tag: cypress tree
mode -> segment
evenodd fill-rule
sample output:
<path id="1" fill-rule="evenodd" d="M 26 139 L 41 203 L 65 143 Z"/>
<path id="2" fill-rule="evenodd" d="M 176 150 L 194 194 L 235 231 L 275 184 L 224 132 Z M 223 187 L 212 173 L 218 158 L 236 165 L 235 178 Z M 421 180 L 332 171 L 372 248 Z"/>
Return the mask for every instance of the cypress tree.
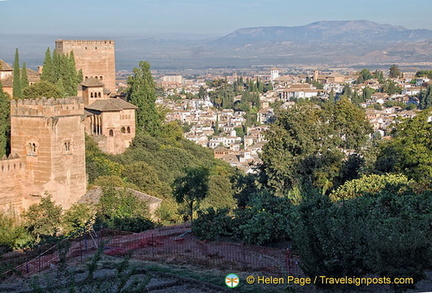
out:
<path id="1" fill-rule="evenodd" d="M 137 112 L 137 129 L 142 130 L 152 135 L 156 135 L 160 129 L 161 123 L 163 119 L 156 109 L 155 100 L 156 102 L 156 91 L 155 84 L 150 71 L 150 65 L 148 62 L 140 61 L 138 68 L 134 68 L 133 75 L 128 78 L 128 83 L 129 87 L 127 97 L 128 101 L 138 107 Z"/>
<path id="2" fill-rule="evenodd" d="M 77 74 L 77 82 L 79 83 L 83 82 L 83 74 L 82 69 L 80 69 Z"/>
<path id="3" fill-rule="evenodd" d="M 19 63 L 19 56 L 18 49 L 16 49 L 15 57 L 14 61 L 13 76 L 13 97 L 17 98 L 21 98 L 22 96 L 21 79 Z"/>
<path id="4" fill-rule="evenodd" d="M 10 99 L 8 95 L 3 90 L 2 84 L 0 80 L 0 159 L 4 155 L 8 155 L 10 151 Z"/>
<path id="5" fill-rule="evenodd" d="M 53 83 L 53 77 L 52 79 L 53 71 L 53 63 L 49 47 L 46 51 L 45 56 L 42 74 L 41 77 L 41 81 L 47 81 Z"/>
<path id="6" fill-rule="evenodd" d="M 23 90 L 29 86 L 29 82 L 28 78 L 27 73 L 26 63 L 23 63 L 23 66 L 21 70 L 21 89 Z"/>
<path id="7" fill-rule="evenodd" d="M 73 96 L 77 95 L 77 84 L 81 82 L 78 78 L 78 76 L 76 68 L 75 60 L 73 51 L 71 51 L 71 52 L 68 59 L 67 58 L 68 70 L 68 78 L 69 76 L 68 85 L 68 93 Z"/>
<path id="8" fill-rule="evenodd" d="M 55 51 L 53 52 L 52 61 L 52 73 L 50 81 L 49 79 L 48 81 L 54 84 L 56 83 L 59 78 L 61 78 L 62 74 L 62 65 L 61 58 L 57 52 Z"/>
<path id="9" fill-rule="evenodd" d="M 65 96 L 66 95 L 65 90 L 65 89 L 62 79 L 60 78 L 55 84 L 56 88 L 60 91 L 62 96 Z"/>

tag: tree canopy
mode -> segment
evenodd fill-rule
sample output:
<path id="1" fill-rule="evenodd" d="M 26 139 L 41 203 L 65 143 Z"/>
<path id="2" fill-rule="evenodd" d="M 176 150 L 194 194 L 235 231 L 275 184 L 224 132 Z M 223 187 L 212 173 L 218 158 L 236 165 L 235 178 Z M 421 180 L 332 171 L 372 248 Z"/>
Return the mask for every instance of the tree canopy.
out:
<path id="1" fill-rule="evenodd" d="M 24 89 L 22 98 L 27 99 L 32 99 L 45 97 L 48 98 L 54 97 L 52 98 L 61 98 L 64 96 L 61 92 L 56 86 L 49 82 L 45 81 L 40 81 Z"/>
<path id="2" fill-rule="evenodd" d="M 321 107 L 310 103 L 299 105 L 289 110 L 279 112 L 275 121 L 267 135 L 268 142 L 265 146 L 261 157 L 263 162 L 261 168 L 265 182 L 279 194 L 287 193 L 294 188 L 310 184 L 324 190 L 329 190 L 334 184 L 341 171 L 344 164 L 344 151 L 359 152 L 367 139 L 367 135 L 373 130 L 365 118 L 364 112 L 346 99 L 342 99 L 336 103 L 328 102 Z"/>
<path id="3" fill-rule="evenodd" d="M 10 98 L 8 94 L 3 91 L 2 84 L 0 80 L 0 159 L 4 155 L 8 155 L 10 150 Z"/>
<path id="4" fill-rule="evenodd" d="M 136 117 L 137 129 L 143 131 L 152 135 L 156 135 L 160 129 L 162 119 L 161 115 L 157 110 L 155 103 L 156 99 L 156 90 L 154 81 L 150 69 L 150 65 L 148 62 L 140 61 L 138 68 L 134 68 L 133 75 L 128 78 L 128 83 L 129 87 L 127 93 L 127 100 L 131 103 L 138 107 Z"/>
<path id="5" fill-rule="evenodd" d="M 174 186 L 173 193 L 175 198 L 178 203 L 186 203 L 189 208 L 189 215 L 191 222 L 193 219 L 193 212 L 194 204 L 198 204 L 208 196 L 209 188 L 209 179 L 210 173 L 208 168 L 204 167 L 199 167 L 195 168 L 189 168 L 185 170 L 185 175 L 177 178 L 174 182 Z"/>
<path id="6" fill-rule="evenodd" d="M 65 54 L 57 53 L 55 50 L 51 56 L 49 47 L 45 54 L 44 65 L 41 77 L 41 81 L 49 82 L 57 87 L 63 97 L 66 96 L 77 96 L 77 87 L 80 82 L 82 82 L 82 71 L 77 72 L 76 67 L 73 51 L 69 54 Z"/>
<path id="7" fill-rule="evenodd" d="M 431 109 L 422 112 L 412 119 L 407 119 L 398 125 L 394 131 L 392 140 L 382 145 L 381 150 L 377 158 L 376 167 L 377 171 L 385 173 L 389 172 L 396 173 L 401 173 L 412 179 L 422 183 L 429 183 L 432 179 L 432 121 L 430 123 Z"/>

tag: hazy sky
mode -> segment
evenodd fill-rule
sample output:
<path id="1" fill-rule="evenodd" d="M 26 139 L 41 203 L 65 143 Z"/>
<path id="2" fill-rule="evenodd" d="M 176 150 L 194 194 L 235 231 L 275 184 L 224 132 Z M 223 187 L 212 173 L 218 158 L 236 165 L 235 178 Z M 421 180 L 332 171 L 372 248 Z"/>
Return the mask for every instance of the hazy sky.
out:
<path id="1" fill-rule="evenodd" d="M 0 33 L 11 33 L 15 34 L 30 33 L 81 35 L 100 35 L 113 36 L 122 34 L 148 36 L 166 35 L 178 33 L 217 36 L 228 34 L 238 28 L 260 26 L 293 26 L 302 25 L 321 20 L 357 20 L 362 19 L 402 26 L 409 28 L 423 28 L 432 29 L 432 0 L 363 0 L 359 1 L 341 0 L 211 0 L 67 0 L 0 0 Z"/>

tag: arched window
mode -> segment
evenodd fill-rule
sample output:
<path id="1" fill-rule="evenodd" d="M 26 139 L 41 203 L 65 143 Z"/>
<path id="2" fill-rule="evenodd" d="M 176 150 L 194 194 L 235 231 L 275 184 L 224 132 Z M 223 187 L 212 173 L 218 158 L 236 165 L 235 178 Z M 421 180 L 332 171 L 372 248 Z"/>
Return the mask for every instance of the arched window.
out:
<path id="1" fill-rule="evenodd" d="M 112 137 L 114 136 L 114 131 L 111 129 L 109 132 L 109 136 Z"/>
<path id="2" fill-rule="evenodd" d="M 31 142 L 29 142 L 27 146 L 27 147 L 28 154 L 26 155 L 34 156 L 32 155 L 36 155 L 36 144 Z"/>
<path id="3" fill-rule="evenodd" d="M 95 76 L 96 79 L 98 79 L 98 76 Z"/>
<path id="4" fill-rule="evenodd" d="M 101 92 L 98 92 L 98 97 L 101 97 Z"/>
<path id="5" fill-rule="evenodd" d="M 66 152 L 70 152 L 71 150 L 71 143 L 70 141 L 66 141 L 65 143 L 64 141 L 64 151 Z"/>
<path id="6" fill-rule="evenodd" d="M 93 93 L 92 94 L 91 92 L 90 97 L 93 98 Z"/>
<path id="7" fill-rule="evenodd" d="M 126 133 L 126 131 L 125 127 L 122 127 L 121 130 L 122 133 Z"/>
<path id="8" fill-rule="evenodd" d="M 103 80 L 103 78 L 104 77 L 100 76 L 100 80 Z"/>
<path id="9" fill-rule="evenodd" d="M 130 127 L 128 125 L 127 129 L 127 133 L 131 133 Z"/>

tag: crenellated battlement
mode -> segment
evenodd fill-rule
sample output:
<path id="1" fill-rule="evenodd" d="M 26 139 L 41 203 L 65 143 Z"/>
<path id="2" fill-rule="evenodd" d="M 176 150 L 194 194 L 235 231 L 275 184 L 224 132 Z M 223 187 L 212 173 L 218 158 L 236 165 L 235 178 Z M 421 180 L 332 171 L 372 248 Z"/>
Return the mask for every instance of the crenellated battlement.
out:
<path id="1" fill-rule="evenodd" d="M 11 116 L 41 116 L 50 117 L 54 116 L 75 115 L 82 115 L 84 112 L 84 106 L 82 98 L 78 97 L 70 97 L 68 98 L 55 99 L 53 98 L 29 99 L 11 100 L 10 108 L 11 110 Z"/>
<path id="2" fill-rule="evenodd" d="M 7 157 L 4 155 L 0 160 L 0 172 L 1 176 L 5 176 L 5 173 L 12 173 L 21 172 L 24 168 L 24 164 L 17 154 L 13 155 L 15 156 L 10 155 Z"/>
<path id="3" fill-rule="evenodd" d="M 66 44 L 74 46 L 81 46 L 86 45 L 90 46 L 97 45 L 110 45 L 114 46 L 115 42 L 114 40 L 65 40 L 59 39 L 55 41 L 56 45 L 56 46 L 64 44 Z"/>

